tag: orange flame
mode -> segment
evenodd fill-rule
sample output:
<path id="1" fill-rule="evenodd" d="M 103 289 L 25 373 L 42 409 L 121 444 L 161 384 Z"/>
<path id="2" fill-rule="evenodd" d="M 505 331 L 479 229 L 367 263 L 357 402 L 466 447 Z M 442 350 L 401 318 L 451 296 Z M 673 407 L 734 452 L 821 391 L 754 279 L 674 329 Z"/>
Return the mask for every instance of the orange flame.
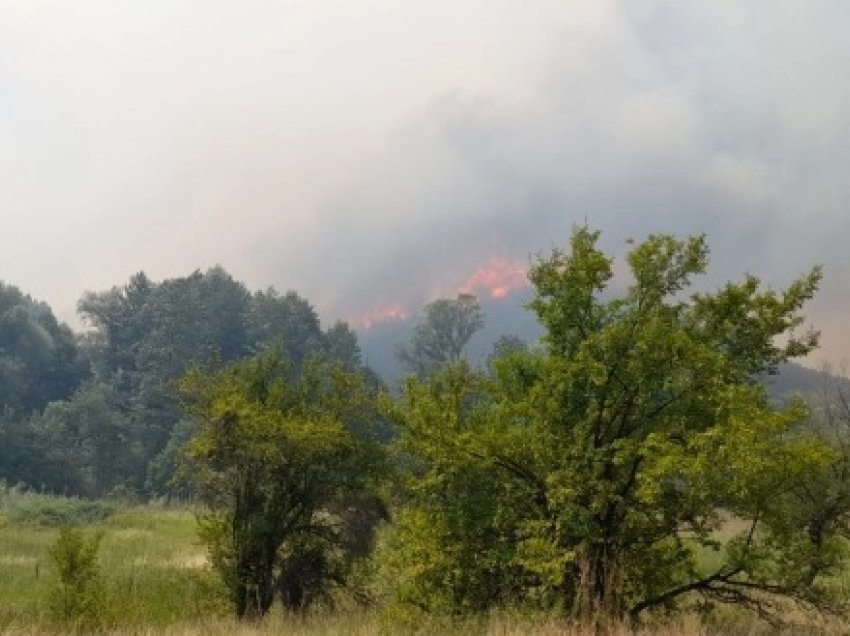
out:
<path id="1" fill-rule="evenodd" d="M 388 303 L 377 307 L 369 312 L 351 320 L 351 324 L 356 328 L 368 329 L 377 324 L 390 321 L 400 321 L 405 319 L 410 315 L 404 307 L 397 303 Z"/>
<path id="2" fill-rule="evenodd" d="M 526 267 L 511 259 L 500 257 L 494 257 L 485 265 L 473 272 L 462 286 L 458 288 L 458 292 L 479 295 L 486 295 L 493 299 L 504 299 L 512 292 L 525 287 L 529 285 Z M 410 313 L 404 306 L 396 302 L 389 302 L 380 305 L 367 313 L 350 320 L 348 324 L 357 329 L 368 329 L 380 323 L 400 321 L 407 319 Z"/>
<path id="3" fill-rule="evenodd" d="M 476 270 L 459 290 L 462 293 L 485 293 L 494 299 L 503 299 L 511 292 L 525 287 L 529 284 L 527 276 L 527 268 L 507 258 L 494 257 L 484 266 Z"/>

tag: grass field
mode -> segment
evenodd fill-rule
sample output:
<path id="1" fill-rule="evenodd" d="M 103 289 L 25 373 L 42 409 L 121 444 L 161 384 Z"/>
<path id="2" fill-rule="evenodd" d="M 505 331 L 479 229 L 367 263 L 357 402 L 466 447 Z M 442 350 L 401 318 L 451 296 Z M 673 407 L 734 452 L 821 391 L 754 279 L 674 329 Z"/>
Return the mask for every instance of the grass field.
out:
<path id="1" fill-rule="evenodd" d="M 578 635 L 591 634 L 556 619 L 538 616 L 524 617 L 507 613 L 461 620 L 436 617 L 399 622 L 377 611 L 367 612 L 348 609 L 321 612 L 301 618 L 274 613 L 261 624 L 237 623 L 230 618 L 224 591 L 207 566 L 204 550 L 197 542 L 195 519 L 191 511 L 157 506 L 133 506 L 52 497 L 6 489 L 0 490 L 0 633 L 22 634 L 70 633 L 75 626 L 57 622 L 49 612 L 49 602 L 58 577 L 48 552 L 64 522 L 82 521 L 87 534 L 103 533 L 98 557 L 105 584 L 105 599 L 101 630 L 118 634 L 277 634 L 284 633 L 298 636 L 396 634 L 425 634 L 515 636 L 527 634 L 533 636 Z M 710 627 L 691 614 L 665 623 L 663 617 L 640 629 L 630 630 L 625 626 L 614 626 L 606 633 L 616 636 L 628 634 L 690 635 L 713 634 L 771 634 L 775 631 L 745 614 L 721 612 Z M 850 629 L 836 622 L 787 632 L 798 634 L 810 633 L 850 634 Z M 91 631 L 91 627 L 75 631 Z"/>
<path id="2" fill-rule="evenodd" d="M 105 584 L 106 598 L 104 624 L 156 629 L 182 622 L 226 614 L 227 609 L 222 592 L 215 577 L 207 568 L 204 550 L 198 545 L 194 517 L 189 510 L 175 510 L 159 507 L 105 507 L 85 524 L 85 533 L 102 533 L 99 561 Z M 59 534 L 59 527 L 67 520 L 75 521 L 75 508 L 84 508 L 85 502 L 25 493 L 8 493 L 0 502 L 0 595 L 0 629 L 7 631 L 13 626 L 49 626 L 48 605 L 52 587 L 56 585 L 57 575 L 48 550 Z"/>

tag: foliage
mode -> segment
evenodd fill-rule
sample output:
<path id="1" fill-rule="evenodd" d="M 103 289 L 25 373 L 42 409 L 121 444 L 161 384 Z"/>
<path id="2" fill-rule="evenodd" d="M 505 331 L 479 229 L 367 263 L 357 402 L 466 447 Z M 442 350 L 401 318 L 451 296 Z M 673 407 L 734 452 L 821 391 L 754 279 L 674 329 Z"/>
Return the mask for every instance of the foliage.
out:
<path id="1" fill-rule="evenodd" d="M 318 356 L 341 362 L 350 372 L 366 373 L 355 333 L 341 321 L 324 332 L 312 305 L 293 291 L 282 295 L 272 289 L 251 293 L 220 266 L 155 283 L 142 272 L 132 276 L 126 284 L 103 292 L 83 294 L 77 309 L 92 329 L 79 337 L 57 322 L 47 305 L 34 301 L 15 288 L 0 283 L 0 478 L 59 493 L 99 497 L 117 488 L 132 495 L 179 494 L 172 484 L 176 461 L 192 431 L 184 420 L 175 386 L 188 369 L 197 364 L 212 372 L 232 362 L 277 347 L 293 362 L 291 371 L 295 376 L 308 358 Z M 371 373 L 369 383 L 376 388 L 381 382 Z"/>
<path id="2" fill-rule="evenodd" d="M 47 304 L 35 301 L 13 286 L 0 282 L 0 412 L 9 410 L 24 414 L 28 414 L 41 409 L 50 401 L 68 397 L 88 374 L 87 362 L 82 358 L 73 334 L 69 327 L 57 321 Z"/>
<path id="3" fill-rule="evenodd" d="M 46 459 L 38 438 L 32 425 L 31 418 L 7 410 L 0 412 L 0 481 L 4 482 L 37 484 L 42 483 L 45 474 L 53 474 L 53 468 Z"/>
<path id="4" fill-rule="evenodd" d="M 85 341 L 102 392 L 108 391 L 110 415 L 100 408 L 80 419 L 79 431 L 69 430 L 70 437 L 92 452 L 79 463 L 100 472 L 100 476 L 82 475 L 80 483 L 70 485 L 69 491 L 98 495 L 117 486 L 146 494 L 171 493 L 175 462 L 192 431 L 181 421 L 183 414 L 174 385 L 195 364 L 213 372 L 232 362 L 277 346 L 293 362 L 292 373 L 297 373 L 308 356 L 319 355 L 341 360 L 351 371 L 362 369 L 356 335 L 342 322 L 324 333 L 312 305 L 293 291 L 280 296 L 274 289 L 252 293 L 219 266 L 203 272 L 197 271 L 188 276 L 154 283 L 143 273 L 135 274 L 126 285 L 105 292 L 84 294 L 78 310 L 94 329 Z M 120 436 L 125 455 L 106 472 L 97 468 L 98 440 Z M 105 427 L 101 435 L 89 434 L 85 422 Z"/>
<path id="5" fill-rule="evenodd" d="M 487 379 L 476 375 L 464 361 L 444 368 L 423 381 L 408 380 L 405 390 L 406 403 L 397 416 L 402 423 L 402 435 L 396 447 L 399 456 L 398 463 L 406 468 L 403 484 L 408 504 L 395 515 L 394 523 L 384 531 L 377 555 L 378 579 L 386 582 L 385 596 L 393 602 L 411 605 L 429 613 L 448 613 L 479 612 L 498 606 L 510 606 L 524 599 L 529 601 L 528 590 L 540 588 L 539 577 L 521 566 L 517 531 L 531 504 L 524 489 L 502 478 L 497 467 L 453 438 L 480 404 L 487 386 Z"/>
<path id="6" fill-rule="evenodd" d="M 345 368 L 349 370 L 355 370 L 362 369 L 362 356 L 358 342 L 356 333 L 344 322 L 338 321 L 325 332 L 325 345 L 327 356 L 330 360 L 334 360 L 342 363 Z"/>
<path id="7" fill-rule="evenodd" d="M 117 507 L 107 502 L 94 500 L 51 498 L 45 501 L 26 505 L 19 504 L 9 509 L 7 514 L 9 518 L 17 522 L 28 523 L 50 527 L 59 527 L 71 524 L 84 524 L 104 520 L 114 513 Z"/>
<path id="8" fill-rule="evenodd" d="M 183 390 L 191 401 L 190 410 L 198 419 L 198 430 L 188 447 L 189 461 L 185 468 L 210 510 L 201 520 L 202 538 L 209 547 L 212 562 L 227 585 L 238 617 L 265 615 L 272 603 L 277 588 L 286 607 L 300 611 L 314 601 L 330 584 L 343 582 L 349 558 L 355 556 L 343 511 L 357 506 L 367 497 L 383 463 L 381 446 L 363 434 L 363 425 L 374 414 L 374 397 L 360 376 L 347 371 L 341 366 L 312 361 L 295 380 L 280 356 L 274 353 L 235 365 L 211 377 L 195 371 L 183 380 Z"/>
<path id="9" fill-rule="evenodd" d="M 309 302 L 292 291 L 282 295 L 271 287 L 264 292 L 260 291 L 254 293 L 250 300 L 246 317 L 246 329 L 252 352 L 256 353 L 264 351 L 273 345 L 281 348 L 285 358 L 293 363 L 296 370 L 311 355 L 323 349 L 325 343 L 318 315 Z M 356 351 L 356 342 L 352 346 Z"/>
<path id="10" fill-rule="evenodd" d="M 96 534 L 87 539 L 82 531 L 66 526 L 61 530 L 58 538 L 48 552 L 57 569 L 58 578 L 50 602 L 50 610 L 55 619 L 81 627 L 90 628 L 96 626 L 102 618 L 104 611 L 104 598 L 105 592 L 98 562 L 98 550 L 103 535 Z"/>
<path id="11" fill-rule="evenodd" d="M 117 512 L 118 507 L 113 503 L 102 500 L 93 500 L 46 495 L 18 488 L 10 488 L 0 484 L 0 510 L 10 522 L 46 527 L 59 527 L 94 523 L 105 520 Z"/>
<path id="12" fill-rule="evenodd" d="M 832 452 L 816 439 L 790 433 L 805 413 L 799 404 L 775 411 L 754 378 L 815 347 L 818 334 L 794 332 L 804 322 L 799 310 L 815 291 L 821 274 L 817 268 L 782 291 L 765 290 L 754 276 L 714 292 L 685 295 L 693 276 L 705 272 L 708 251 L 703 236 L 684 240 L 658 234 L 633 247 L 626 258 L 633 281 L 621 294 L 612 285 L 612 259 L 597 249 L 598 233 L 579 227 L 573 234 L 569 250 L 538 261 L 529 274 L 537 294 L 530 305 L 546 329 L 545 351 L 514 351 L 493 363 L 493 377 L 478 377 L 460 364 L 425 382 L 410 380 L 398 418 L 403 428 L 401 447 L 411 468 L 413 508 L 434 524 L 408 525 L 401 549 L 410 556 L 404 580 L 413 582 L 425 599 L 436 594 L 456 609 L 497 605 L 505 597 L 546 602 L 582 617 L 638 615 L 650 607 L 671 607 L 694 592 L 709 600 L 735 602 L 768 614 L 773 595 L 819 604 L 823 599 L 814 581 L 833 570 L 836 562 L 818 563 L 814 579 L 797 577 L 800 567 L 813 566 L 815 557 L 793 547 L 808 539 L 799 526 L 790 527 L 784 497 L 832 462 Z M 723 523 L 722 511 L 745 523 L 745 529 L 720 549 L 714 536 Z M 718 567 L 704 572 L 697 557 L 700 550 L 719 548 Z M 437 561 L 427 561 L 434 532 L 452 547 Z M 474 551 L 484 571 L 475 576 L 468 557 Z M 498 584 L 481 595 L 487 575 Z M 466 484 L 472 474 L 483 487 L 475 490 Z M 474 575 L 456 584 L 456 572 Z"/>
<path id="13" fill-rule="evenodd" d="M 249 353 L 244 321 L 250 296 L 246 289 L 221 268 L 217 267 L 203 273 L 197 271 L 187 277 L 171 279 L 158 284 L 150 281 L 144 273 L 135 274 L 123 288 L 115 287 L 105 293 L 85 293 L 79 304 L 79 312 L 95 329 L 89 340 L 90 355 L 98 378 L 111 386 L 117 397 L 116 403 L 122 415 L 129 418 L 132 441 L 138 448 L 139 462 L 124 463 L 125 470 L 132 469 L 132 484 L 141 491 L 145 486 L 147 465 L 166 448 L 175 425 L 182 415 L 173 385 L 186 371 L 193 362 L 211 365 L 236 359 Z"/>
<path id="14" fill-rule="evenodd" d="M 51 401 L 68 398 L 88 375 L 88 365 L 70 328 L 58 322 L 47 304 L 35 301 L 15 287 L 0 282 L 0 479 L 11 481 L 25 480 L 32 484 L 43 483 L 45 476 L 53 470 L 46 470 L 41 441 L 31 425 L 31 418 Z"/>
<path id="15" fill-rule="evenodd" d="M 397 353 L 400 359 L 410 371 L 420 377 L 424 377 L 448 363 L 455 362 L 461 358 L 464 349 L 470 339 L 483 325 L 483 314 L 475 296 L 468 294 L 459 294 L 456 299 L 438 299 L 426 306 L 423 320 L 417 325 L 409 343 L 399 347 Z"/>
<path id="16" fill-rule="evenodd" d="M 61 472 L 46 476 L 53 490 L 61 492 L 74 492 L 91 497 L 101 497 L 120 485 L 132 490 L 141 490 L 141 484 L 133 476 L 138 475 L 143 464 L 142 444 L 130 418 L 122 411 L 121 397 L 109 383 L 89 382 L 67 400 L 49 404 L 41 416 L 32 423 L 46 449 L 46 459 L 55 465 L 64 467 Z"/>
<path id="17" fill-rule="evenodd" d="M 808 396 L 809 416 L 798 428 L 797 434 L 801 436 L 813 436 L 832 450 L 833 459 L 807 475 L 805 480 L 793 486 L 781 499 L 785 510 L 783 525 L 778 528 L 777 539 L 782 541 L 788 570 L 805 585 L 817 587 L 820 594 L 831 596 L 838 602 L 844 590 L 831 587 L 828 581 L 818 580 L 822 572 L 834 572 L 843 565 L 847 541 L 850 537 L 850 404 L 846 379 L 823 373 L 820 390 Z"/>

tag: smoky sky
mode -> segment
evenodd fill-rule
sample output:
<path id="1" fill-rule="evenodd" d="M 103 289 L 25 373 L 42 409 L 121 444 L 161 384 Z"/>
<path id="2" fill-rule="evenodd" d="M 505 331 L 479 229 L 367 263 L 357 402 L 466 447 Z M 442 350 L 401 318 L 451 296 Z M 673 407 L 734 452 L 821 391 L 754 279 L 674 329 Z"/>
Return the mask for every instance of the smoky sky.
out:
<path id="1" fill-rule="evenodd" d="M 707 233 L 713 256 L 708 287 L 750 271 L 778 288 L 819 262 L 825 269 L 824 283 L 808 314 L 824 334 L 822 358 L 838 361 L 850 355 L 850 337 L 842 326 L 850 306 L 850 215 L 846 208 L 850 193 L 850 5 L 843 0 L 679 1 L 449 0 L 278 1 L 94 0 L 84 3 L 30 0 L 0 0 L 0 207 L 4 228 L 0 258 L 0 277 L 47 301 L 68 321 L 83 290 L 107 289 L 142 269 L 154 278 L 178 276 L 219 263 L 253 288 L 295 289 L 314 302 L 325 320 L 356 318 L 384 305 L 413 311 L 437 295 L 452 294 L 492 259 L 526 265 L 532 255 L 566 244 L 572 225 L 586 222 L 603 231 L 603 246 L 618 252 L 626 239 L 654 232 Z"/>

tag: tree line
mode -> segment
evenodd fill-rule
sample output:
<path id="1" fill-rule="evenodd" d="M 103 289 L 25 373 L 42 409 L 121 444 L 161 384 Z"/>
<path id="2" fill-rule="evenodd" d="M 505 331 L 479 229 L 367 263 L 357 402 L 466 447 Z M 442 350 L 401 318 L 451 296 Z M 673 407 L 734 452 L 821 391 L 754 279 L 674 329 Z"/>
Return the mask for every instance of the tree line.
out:
<path id="1" fill-rule="evenodd" d="M 817 347 L 818 333 L 805 327 L 803 309 L 821 281 L 818 267 L 777 292 L 751 275 L 711 292 L 692 292 L 692 284 L 709 266 L 706 238 L 653 235 L 631 246 L 625 258 L 631 279 L 614 281 L 614 258 L 598 248 L 599 232 L 578 226 L 566 249 L 538 259 L 528 275 L 535 293 L 529 307 L 546 331 L 540 342 L 529 345 L 509 336 L 499 340 L 488 363 L 476 369 L 463 358 L 464 346 L 484 321 L 476 300 L 465 295 L 428 304 L 413 335 L 397 351 L 411 373 L 398 392 L 389 390 L 361 361 L 355 334 L 343 323 L 323 331 L 311 306 L 297 295 L 247 291 L 220 269 L 157 284 L 138 274 L 124 287 L 85 296 L 79 306 L 95 331 L 77 340 L 57 326 L 70 342 L 66 368 L 80 374 L 75 382 L 42 387 L 41 403 L 8 402 L 2 427 L 10 441 L 0 452 L 27 452 L 43 461 L 48 487 L 96 495 L 121 487 L 146 494 L 181 488 L 205 504 L 200 531 L 239 617 L 262 617 L 277 599 L 294 612 L 345 593 L 360 602 L 392 604 L 411 614 L 482 612 L 505 606 L 555 611 L 586 621 L 640 619 L 647 611 L 732 603 L 777 621 L 791 605 L 815 611 L 842 611 L 846 599 L 837 576 L 845 565 L 850 501 L 850 410 L 839 386 L 819 401 L 772 400 L 759 379 Z M 3 471 L 22 466 L 3 458 Z M 18 304 L 36 305 L 19 293 Z"/>
<path id="2" fill-rule="evenodd" d="M 273 289 L 251 293 L 219 266 L 205 272 L 155 283 L 142 272 L 133 276 L 126 285 L 98 293 L 86 293 L 78 304 L 79 313 L 92 330 L 78 335 L 57 321 L 47 304 L 37 302 L 9 284 L 0 287 L 0 479 L 58 493 L 96 497 L 116 493 L 145 498 L 173 492 L 170 484 L 180 449 L 193 429 L 179 402 L 175 385 L 193 364 L 212 371 L 275 346 L 296 368 L 311 356 L 333 358 L 352 370 L 362 367 L 356 334 L 343 322 L 324 330 L 312 305 L 293 291 L 282 295 Z"/>

